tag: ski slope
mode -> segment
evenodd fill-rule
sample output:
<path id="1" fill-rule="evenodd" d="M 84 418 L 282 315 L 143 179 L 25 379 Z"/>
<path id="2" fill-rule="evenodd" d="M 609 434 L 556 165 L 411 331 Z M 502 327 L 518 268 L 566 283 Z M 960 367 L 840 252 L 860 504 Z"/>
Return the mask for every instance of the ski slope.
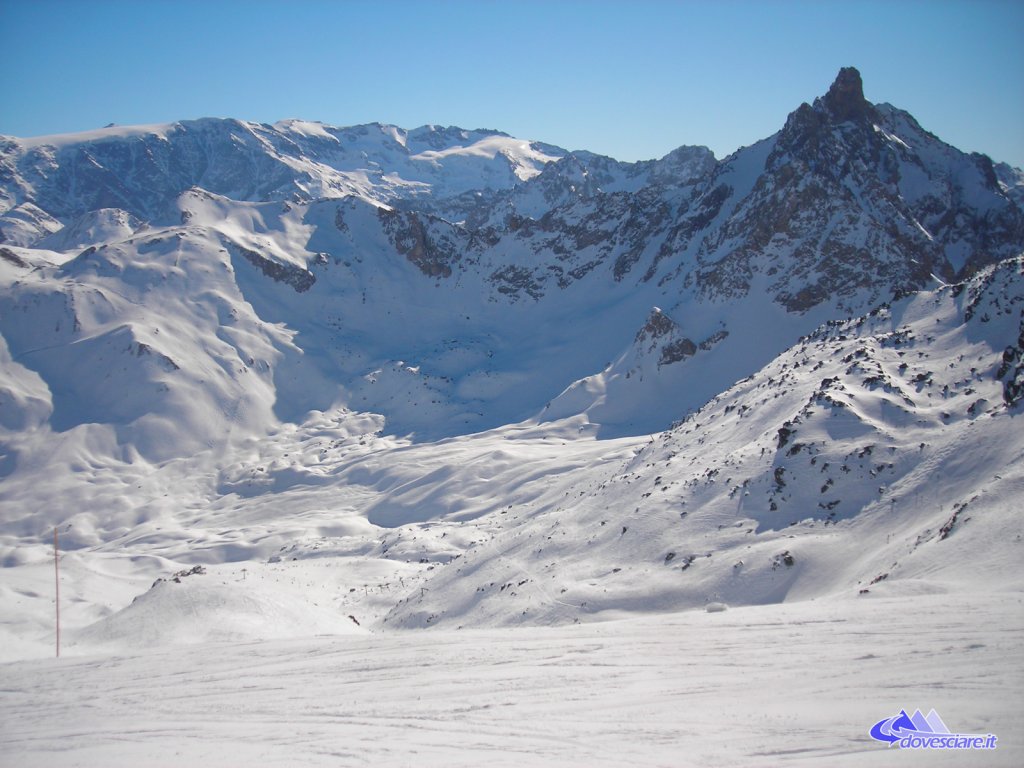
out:
<path id="1" fill-rule="evenodd" d="M 251 764 L 274 766 L 592 766 L 912 766 L 1018 766 L 1024 745 L 1024 607 L 1020 593 L 995 590 L 973 594 L 924 593 L 900 598 L 865 597 L 734 609 L 713 613 L 698 611 L 566 627 L 350 635 L 246 643 L 230 642 L 0 665 L 0 750 L 5 766 L 221 766 Z M 997 735 L 997 749 L 980 753 L 892 749 L 868 736 L 871 725 L 904 709 L 936 710 L 953 732 Z"/>

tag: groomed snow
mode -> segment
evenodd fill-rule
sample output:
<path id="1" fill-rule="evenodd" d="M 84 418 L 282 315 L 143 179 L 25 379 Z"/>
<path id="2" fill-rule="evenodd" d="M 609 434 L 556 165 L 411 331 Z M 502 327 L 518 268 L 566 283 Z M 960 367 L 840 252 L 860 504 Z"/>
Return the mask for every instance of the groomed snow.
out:
<path id="1" fill-rule="evenodd" d="M 240 644 L 216 643 L 156 651 L 0 665 L 0 751 L 7 765 L 61 767 L 284 765 L 295 766 L 654 766 L 1017 766 L 1024 748 L 1024 617 L 1021 593 L 984 592 L 973 595 L 930 594 L 891 599 L 870 597 L 684 613 L 555 629 L 476 630 L 331 637 Z M 898 750 L 869 738 L 871 725 L 904 709 L 936 710 L 953 732 L 997 735 L 997 749 L 983 753 Z"/>

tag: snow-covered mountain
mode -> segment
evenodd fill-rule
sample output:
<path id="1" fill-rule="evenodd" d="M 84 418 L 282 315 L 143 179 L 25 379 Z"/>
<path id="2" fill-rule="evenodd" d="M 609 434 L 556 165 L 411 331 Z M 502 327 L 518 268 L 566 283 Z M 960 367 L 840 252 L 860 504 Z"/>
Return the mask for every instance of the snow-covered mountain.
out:
<path id="1" fill-rule="evenodd" d="M 778 133 L 719 161 L 704 147 L 683 147 L 658 160 L 631 164 L 487 131 L 373 125 L 342 128 L 291 120 L 271 126 L 211 119 L 40 139 L 0 138 L 0 560 L 9 647 L 29 652 L 44 629 L 46 541 L 60 528 L 81 643 L 162 642 L 161 616 L 178 613 L 185 589 L 196 613 L 174 637 L 187 638 L 207 611 L 241 617 L 218 624 L 228 636 L 333 631 L 402 627 L 562 623 L 629 612 L 675 610 L 715 600 L 750 603 L 885 590 L 960 589 L 1014 580 L 1005 568 L 1021 542 L 1014 500 L 1022 491 L 1020 417 L 1024 231 L 1020 171 L 946 145 L 898 108 L 867 102 L 856 69 L 843 69 L 827 94 L 795 110 Z M 300 581 L 313 590 L 317 610 L 283 608 Z M 244 584 L 212 584 L 243 565 L 254 573 Z M 149 584 L 201 563 L 209 574 Z"/>
<path id="2" fill-rule="evenodd" d="M 2 199 L 6 215 L 24 222 L 38 208 L 66 223 L 100 209 L 119 208 L 150 222 L 169 223 L 175 213 L 175 199 L 193 186 L 240 201 L 303 201 L 354 196 L 379 204 L 423 197 L 442 200 L 470 191 L 504 189 L 538 174 L 541 167 L 565 153 L 555 147 L 515 139 L 497 131 L 424 126 L 410 131 L 388 125 L 376 124 L 339 128 L 292 119 L 269 125 L 221 119 L 204 119 L 164 125 L 107 128 L 84 134 L 26 139 L 0 137 L 0 178 L 3 182 Z M 25 234 L 15 237 L 4 220 L 6 241 L 27 244 Z"/>

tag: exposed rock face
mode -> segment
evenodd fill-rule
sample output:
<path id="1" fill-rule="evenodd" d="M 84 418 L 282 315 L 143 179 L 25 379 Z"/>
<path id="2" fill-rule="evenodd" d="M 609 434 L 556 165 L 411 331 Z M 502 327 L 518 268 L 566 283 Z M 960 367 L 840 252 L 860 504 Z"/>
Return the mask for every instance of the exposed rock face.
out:
<path id="1" fill-rule="evenodd" d="M 1015 407 L 1024 396 L 1024 295 L 1013 291 L 1013 283 L 1020 284 L 1024 279 L 1024 255 L 1005 263 L 1002 269 L 985 269 L 971 282 L 957 285 L 953 289 L 954 295 L 960 297 L 964 294 L 964 322 L 975 322 L 986 325 L 1003 322 L 1005 317 L 1017 325 L 1016 339 L 1011 339 L 1003 350 L 999 365 L 995 372 L 995 378 L 1003 383 L 1003 400 L 1007 407 Z"/>
<path id="2" fill-rule="evenodd" d="M 661 251 L 696 250 L 696 266 L 687 276 L 685 265 L 676 271 L 709 297 L 746 295 L 758 275 L 769 278 L 768 290 L 789 312 L 804 312 L 830 300 L 847 312 L 885 300 L 888 293 L 916 290 L 929 285 L 934 274 L 952 282 L 1019 251 L 1024 240 L 1024 216 L 986 157 L 961 154 L 922 129 L 910 115 L 888 106 L 875 107 L 864 99 L 858 71 L 846 67 L 825 96 L 792 112 L 781 132 L 763 144 L 764 160 L 754 183 L 746 194 L 725 185 L 730 165 L 741 168 L 744 152 L 726 162 L 717 174 L 722 181 L 692 203 Z"/>
<path id="3" fill-rule="evenodd" d="M 30 267 L 29 263 L 9 249 L 0 247 L 0 258 L 19 268 L 26 269 Z"/>
<path id="4" fill-rule="evenodd" d="M 451 263 L 457 259 L 456 254 L 437 245 L 432 241 L 420 216 L 414 212 L 399 212 L 380 208 L 378 214 L 397 251 L 402 254 L 427 277 L 440 278 L 450 277 L 452 273 Z"/>
<path id="5" fill-rule="evenodd" d="M 675 363 L 692 356 L 697 352 L 698 346 L 690 339 L 683 335 L 679 326 L 660 309 L 654 307 L 646 323 L 636 335 L 635 342 L 640 350 L 649 354 L 655 350 L 658 351 L 658 367 Z"/>
<path id="6" fill-rule="evenodd" d="M 315 275 L 308 270 L 294 265 L 282 263 L 268 258 L 252 250 L 239 246 L 235 246 L 238 252 L 244 259 L 257 268 L 267 277 L 275 281 L 289 285 L 299 294 L 309 290 L 316 281 Z"/>
<path id="7" fill-rule="evenodd" d="M 532 272 L 526 268 L 508 265 L 490 275 L 489 282 L 494 285 L 499 293 L 518 299 L 523 292 L 536 300 L 540 300 L 544 295 L 542 284 L 535 280 Z"/>
<path id="8" fill-rule="evenodd" d="M 861 76 L 858 70 L 852 67 L 845 67 L 840 70 L 836 79 L 823 99 L 824 106 L 835 123 L 864 119 L 874 119 L 877 115 L 873 107 L 864 97 Z"/>

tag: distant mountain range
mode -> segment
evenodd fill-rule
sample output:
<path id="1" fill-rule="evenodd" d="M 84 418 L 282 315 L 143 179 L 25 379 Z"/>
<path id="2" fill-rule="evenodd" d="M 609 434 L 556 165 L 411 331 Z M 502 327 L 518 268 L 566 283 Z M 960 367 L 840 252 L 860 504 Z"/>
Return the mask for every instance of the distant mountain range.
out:
<path id="1" fill-rule="evenodd" d="M 69 548 L 183 564 L 333 556 L 348 564 L 402 562 L 409 586 L 373 608 L 376 626 L 567 621 L 616 611 L 677 609 L 712 599 L 757 603 L 869 588 L 869 583 L 995 581 L 1014 544 L 1004 537 L 1024 482 L 1019 416 L 1024 376 L 1024 172 L 948 146 L 898 108 L 865 100 L 858 71 L 846 67 L 825 95 L 794 110 L 778 133 L 720 160 L 704 147 L 681 147 L 661 159 L 633 164 L 478 129 L 370 125 L 342 128 L 294 120 L 268 125 L 209 119 L 32 139 L 0 137 L 0 558 L 11 569 L 35 563 L 49 527 L 62 526 Z M 124 605 L 90 601 L 82 625 Z M 137 573 L 160 573 L 153 560 Z"/>

